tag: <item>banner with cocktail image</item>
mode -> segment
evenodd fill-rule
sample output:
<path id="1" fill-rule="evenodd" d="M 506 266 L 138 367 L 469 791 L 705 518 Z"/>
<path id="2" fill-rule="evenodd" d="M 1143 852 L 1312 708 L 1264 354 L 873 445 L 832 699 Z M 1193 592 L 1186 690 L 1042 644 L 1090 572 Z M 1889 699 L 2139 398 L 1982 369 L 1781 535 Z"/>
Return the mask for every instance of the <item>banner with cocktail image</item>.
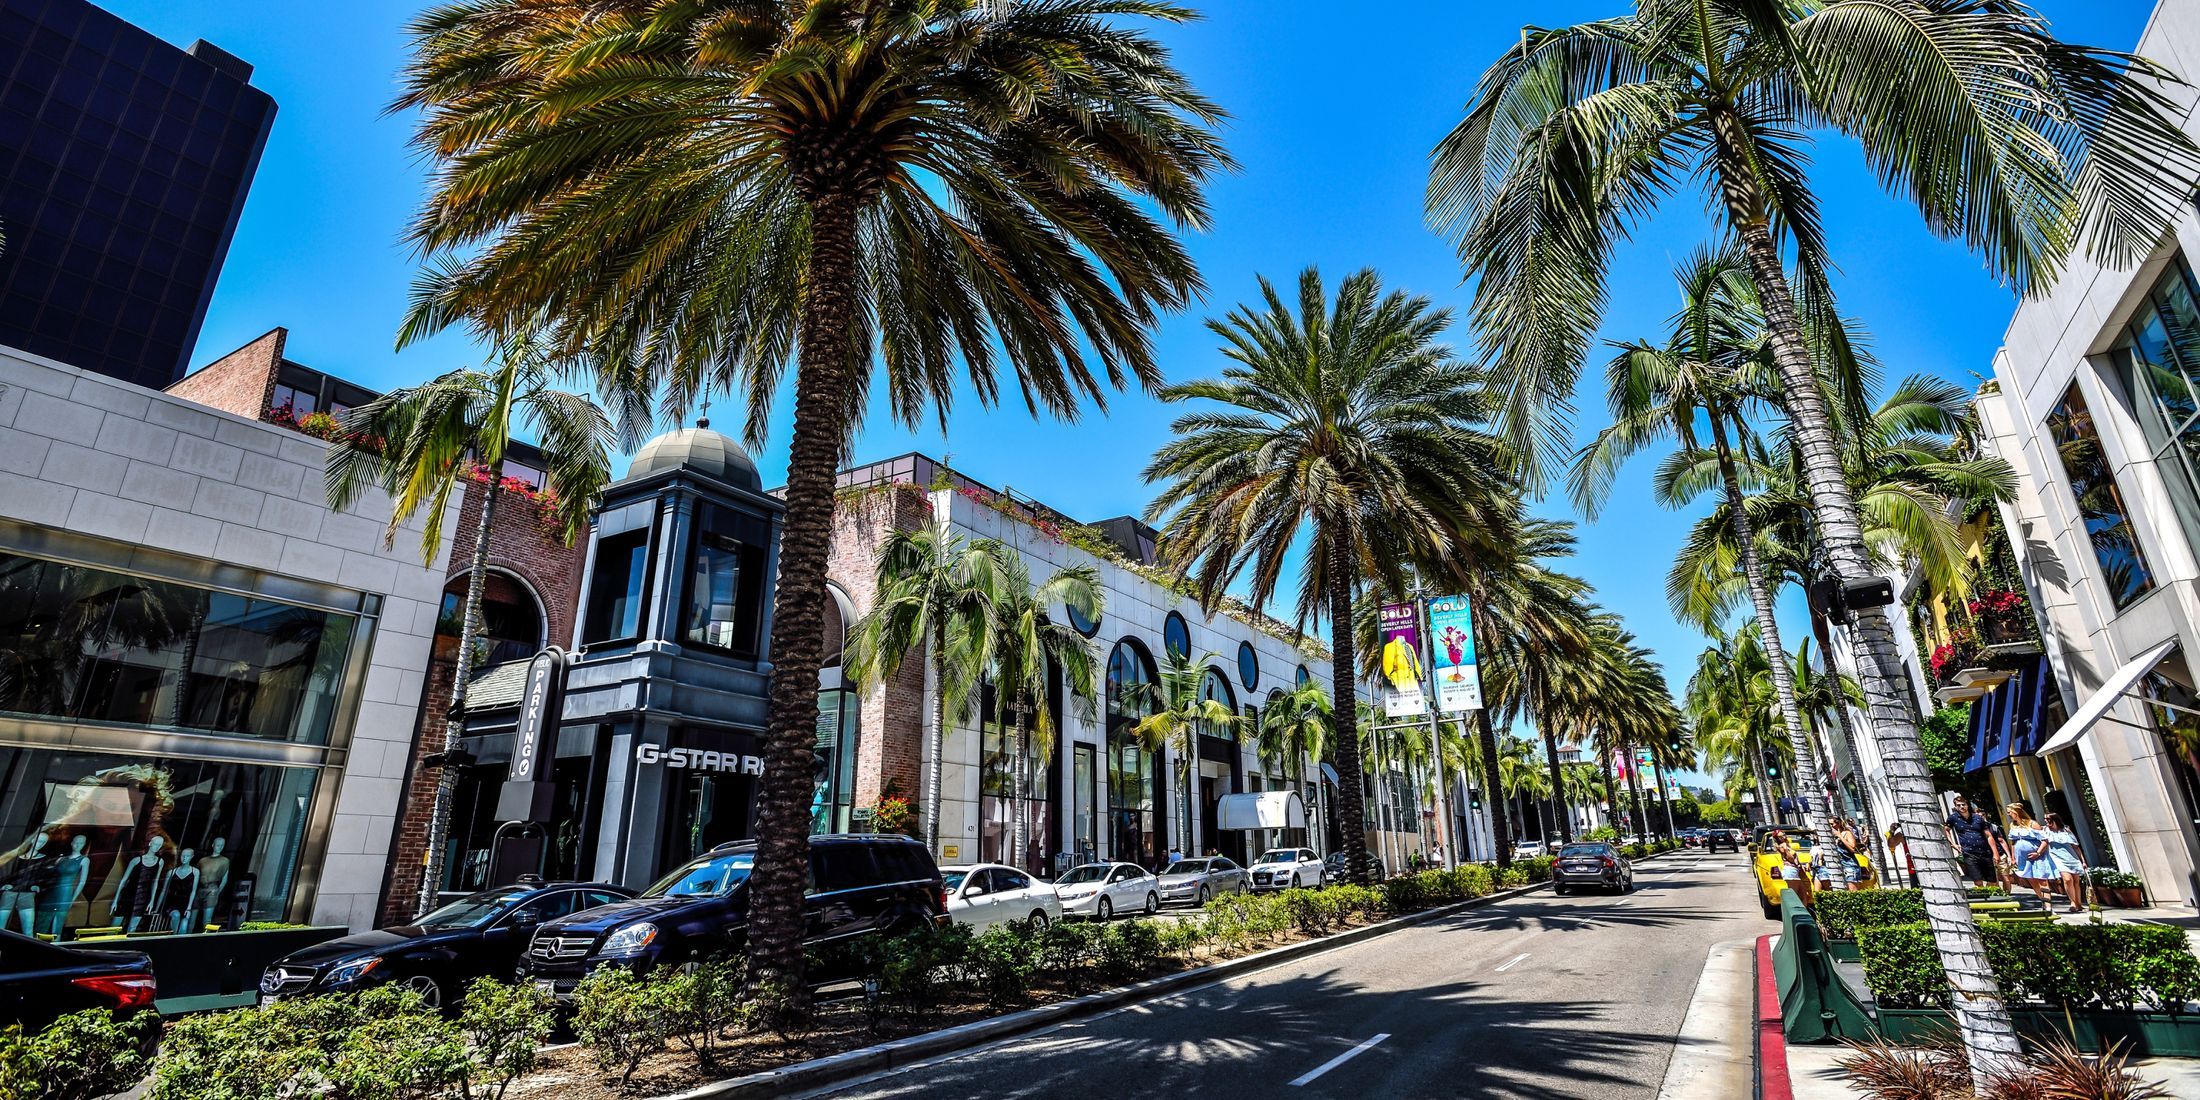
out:
<path id="1" fill-rule="evenodd" d="M 1383 688 L 1385 715 L 1394 718 L 1427 714 L 1427 704 L 1423 681 L 1423 667 L 1419 607 L 1415 604 L 1382 604 L 1379 615 L 1380 647 L 1380 671 Z"/>
<path id="2" fill-rule="evenodd" d="M 1479 709 L 1483 706 L 1469 599 L 1464 595 L 1433 598 L 1428 602 L 1429 621 L 1434 643 L 1431 662 L 1439 713 L 1451 714 Z"/>

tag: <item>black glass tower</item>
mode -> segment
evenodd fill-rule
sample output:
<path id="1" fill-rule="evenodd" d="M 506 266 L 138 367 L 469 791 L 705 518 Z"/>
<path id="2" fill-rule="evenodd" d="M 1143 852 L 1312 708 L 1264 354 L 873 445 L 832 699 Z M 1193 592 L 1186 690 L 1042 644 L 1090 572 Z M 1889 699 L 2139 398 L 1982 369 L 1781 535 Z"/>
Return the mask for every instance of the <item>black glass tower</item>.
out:
<path id="1" fill-rule="evenodd" d="M 249 84 L 252 66 L 200 40 L 182 50 L 83 0 L 0 0 L 0 273 L 0 343 L 155 389 L 183 376 L 275 113 L 274 100 Z"/>

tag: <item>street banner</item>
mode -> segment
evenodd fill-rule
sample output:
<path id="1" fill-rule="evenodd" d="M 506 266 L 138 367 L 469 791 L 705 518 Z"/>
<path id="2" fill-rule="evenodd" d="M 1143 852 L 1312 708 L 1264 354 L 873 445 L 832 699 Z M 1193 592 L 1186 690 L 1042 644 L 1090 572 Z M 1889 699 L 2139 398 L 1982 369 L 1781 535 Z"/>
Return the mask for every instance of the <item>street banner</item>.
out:
<path id="1" fill-rule="evenodd" d="M 1414 604 L 1382 604 L 1379 619 L 1380 643 L 1380 672 L 1383 685 L 1385 714 L 1389 717 L 1417 716 L 1428 712 L 1424 687 L 1419 608 Z"/>
<path id="2" fill-rule="evenodd" d="M 1429 603 L 1430 628 L 1434 642 L 1432 666 L 1439 712 L 1449 714 L 1481 709 L 1483 705 L 1469 599 L 1463 595 L 1434 598 Z"/>

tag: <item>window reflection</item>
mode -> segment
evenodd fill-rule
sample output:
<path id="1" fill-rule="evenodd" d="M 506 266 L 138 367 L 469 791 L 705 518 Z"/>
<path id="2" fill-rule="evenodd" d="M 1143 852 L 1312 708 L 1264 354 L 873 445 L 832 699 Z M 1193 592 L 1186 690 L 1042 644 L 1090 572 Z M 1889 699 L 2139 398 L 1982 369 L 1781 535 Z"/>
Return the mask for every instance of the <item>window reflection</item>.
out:
<path id="1" fill-rule="evenodd" d="M 2072 487 L 2077 507 L 2116 607 L 2122 608 L 2152 588 L 2153 581 L 2130 524 L 2124 502 L 2109 469 L 2092 416 L 2078 387 L 2073 384 L 2045 424 Z"/>
<path id="2" fill-rule="evenodd" d="M 639 636 L 648 551 L 646 528 L 599 539 L 592 577 L 584 642 L 589 644 L 632 639 Z"/>
<path id="3" fill-rule="evenodd" d="M 1151 689 L 1157 678 L 1150 655 L 1138 644 L 1127 639 L 1117 644 L 1110 657 L 1106 686 L 1108 748 L 1107 779 L 1112 859 L 1154 865 L 1162 856 L 1155 830 L 1156 777 L 1153 756 L 1141 747 L 1132 726 L 1152 712 Z"/>
<path id="4" fill-rule="evenodd" d="M 712 505 L 700 507 L 689 579 L 683 630 L 684 641 L 747 656 L 755 655 L 764 568 L 763 544 L 769 533 L 762 521 Z"/>
<path id="5" fill-rule="evenodd" d="M 2180 257 L 2158 280 L 2127 330 L 2126 346 L 2117 355 L 2132 408 L 2189 534 L 2200 535 L 2200 399 L 2200 304 L 2196 304 L 2191 274 Z"/>

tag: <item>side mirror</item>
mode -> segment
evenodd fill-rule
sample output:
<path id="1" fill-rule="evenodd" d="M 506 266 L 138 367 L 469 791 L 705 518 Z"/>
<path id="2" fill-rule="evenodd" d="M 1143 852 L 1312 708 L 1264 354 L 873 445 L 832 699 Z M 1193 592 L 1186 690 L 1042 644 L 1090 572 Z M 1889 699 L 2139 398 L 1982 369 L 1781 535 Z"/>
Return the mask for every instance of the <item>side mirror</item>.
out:
<path id="1" fill-rule="evenodd" d="M 965 888 L 964 895 L 965 898 L 973 898 L 986 895 L 989 891 L 982 886 L 974 884 Z"/>
<path id="2" fill-rule="evenodd" d="M 542 923 L 542 916 L 540 911 L 529 908 L 524 908 L 513 912 L 511 920 L 512 925 L 517 928 L 532 928 Z"/>

